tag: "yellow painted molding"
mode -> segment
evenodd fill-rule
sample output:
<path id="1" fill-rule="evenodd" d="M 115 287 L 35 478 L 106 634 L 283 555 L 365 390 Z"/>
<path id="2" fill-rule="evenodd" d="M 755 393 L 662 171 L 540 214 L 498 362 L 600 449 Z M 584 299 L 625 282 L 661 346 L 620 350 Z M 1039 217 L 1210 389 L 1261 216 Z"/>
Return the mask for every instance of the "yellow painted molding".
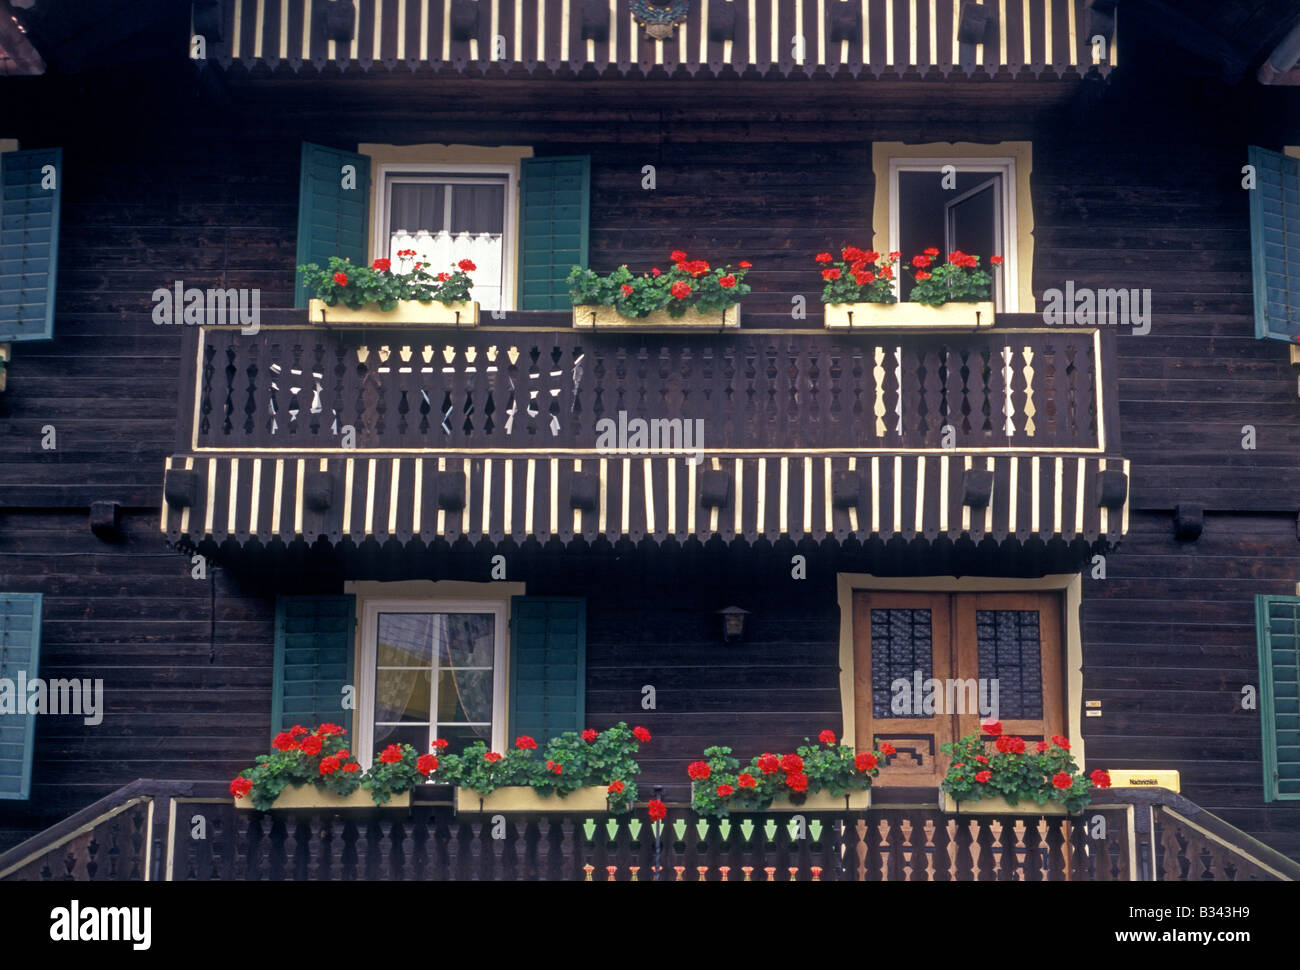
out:
<path id="1" fill-rule="evenodd" d="M 573 308 L 573 328 L 578 329 L 598 330 L 612 329 L 667 333 L 695 330 L 717 331 L 724 329 L 736 329 L 740 327 L 741 306 L 737 305 L 725 309 L 721 319 L 711 314 L 703 314 L 689 308 L 682 317 L 672 317 L 667 310 L 657 310 L 644 317 L 632 318 L 622 316 L 614 307 L 594 305 L 584 305 Z"/>
<path id="2" fill-rule="evenodd" d="M 285 788 L 272 804 L 271 810 L 302 809 L 318 809 L 327 810 L 349 808 L 409 808 L 412 794 L 407 792 L 392 795 L 391 800 L 381 806 L 376 804 L 369 789 L 359 788 L 347 796 L 319 789 L 314 785 L 290 785 Z M 236 809 L 254 810 L 250 795 L 233 800 Z"/>
<path id="3" fill-rule="evenodd" d="M 475 327 L 479 321 L 479 303 L 471 301 L 461 301 L 445 304 L 436 300 L 426 303 L 415 300 L 401 300 L 392 311 L 384 311 L 376 303 L 369 303 L 355 310 L 343 305 L 328 306 L 320 299 L 310 299 L 309 304 L 309 322 L 329 326 Z"/>
<path id="4" fill-rule="evenodd" d="M 991 301 L 971 302 L 952 302 L 937 307 L 913 302 L 903 302 L 891 304 L 875 303 L 827 304 L 823 308 L 826 329 L 881 329 L 885 330 L 906 329 L 931 329 L 938 327 L 963 329 L 992 327 L 995 321 L 995 304 Z"/>
<path id="5" fill-rule="evenodd" d="M 1081 574 L 1051 574 L 1037 578 L 924 576 L 920 577 L 878 577 L 871 574 L 837 573 L 837 601 L 840 613 L 839 665 L 843 737 L 854 739 L 856 714 L 854 699 L 853 595 L 857 591 L 938 592 L 961 593 L 982 592 L 1060 591 L 1063 595 L 1062 614 L 1066 652 L 1064 671 L 1066 686 L 1067 733 L 1078 765 L 1082 771 L 1086 764 L 1085 742 L 1081 732 L 1082 714 L 1082 650 L 1079 614 L 1081 602 Z"/>
<path id="6" fill-rule="evenodd" d="M 879 252 L 888 252 L 890 217 L 890 159 L 895 158 L 1011 158 L 1015 160 L 1016 180 L 1016 208 L 1018 303 L 1015 312 L 1036 312 L 1032 281 L 1034 243 L 1033 238 L 1034 227 L 1030 189 L 1030 178 L 1032 170 L 1032 143 L 1027 141 L 1012 141 L 992 144 L 938 142 L 918 144 L 906 144 L 902 142 L 874 142 L 872 146 L 872 162 L 875 180 L 875 191 L 872 215 L 873 239 L 872 248 Z"/>

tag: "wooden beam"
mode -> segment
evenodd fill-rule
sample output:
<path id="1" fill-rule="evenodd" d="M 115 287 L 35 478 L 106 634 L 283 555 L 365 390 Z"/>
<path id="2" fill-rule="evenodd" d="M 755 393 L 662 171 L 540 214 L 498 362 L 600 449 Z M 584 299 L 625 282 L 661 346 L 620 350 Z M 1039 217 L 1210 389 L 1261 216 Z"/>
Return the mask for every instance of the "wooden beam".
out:
<path id="1" fill-rule="evenodd" d="M 0 62 L 7 60 L 12 64 L 13 68 L 0 69 L 0 73 L 11 75 L 33 76 L 43 74 L 47 65 L 28 37 L 9 0 L 0 0 Z"/>

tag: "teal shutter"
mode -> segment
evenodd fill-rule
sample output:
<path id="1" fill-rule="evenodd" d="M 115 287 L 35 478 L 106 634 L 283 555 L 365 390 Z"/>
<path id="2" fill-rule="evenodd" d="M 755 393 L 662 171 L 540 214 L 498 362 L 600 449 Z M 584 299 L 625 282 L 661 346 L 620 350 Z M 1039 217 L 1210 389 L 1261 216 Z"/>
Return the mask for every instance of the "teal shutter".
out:
<path id="1" fill-rule="evenodd" d="M 565 280 L 574 265 L 587 266 L 588 245 L 590 162 L 588 156 L 522 158 L 520 183 L 519 310 L 568 310 L 571 305 Z"/>
<path id="2" fill-rule="evenodd" d="M 0 679 L 17 687 L 20 671 L 27 683 L 39 676 L 39 659 L 42 595 L 30 593 L 0 593 Z M 27 799 L 30 795 L 36 715 L 21 713 L 0 713 L 0 799 Z"/>
<path id="3" fill-rule="evenodd" d="M 1256 337 L 1278 339 L 1293 342 L 1300 338 L 1300 160 L 1250 145 L 1247 158 L 1255 171 L 1256 185 L 1250 196 L 1251 237 Z"/>
<path id="4" fill-rule="evenodd" d="M 1257 633 L 1260 671 L 1260 703 L 1263 743 L 1265 801 L 1284 800 L 1300 800 L 1300 596 L 1256 596 Z"/>
<path id="5" fill-rule="evenodd" d="M 297 254 L 297 265 L 312 263 L 325 267 L 332 256 L 345 257 L 361 267 L 369 265 L 367 250 L 370 190 L 370 160 L 368 156 L 304 142 L 302 147 Z M 298 276 L 295 306 L 305 307 L 311 295 Z M 355 182 L 344 172 L 347 165 L 355 166 Z M 350 187 L 344 188 L 345 178 Z"/>
<path id="6" fill-rule="evenodd" d="M 353 684 L 353 659 L 355 599 L 353 595 L 322 595 L 318 596 L 281 596 L 277 598 L 276 614 L 272 725 L 272 735 L 297 724 L 311 729 L 325 722 L 338 724 L 347 729 L 349 739 L 354 738 L 353 711 L 342 708 L 344 686 Z"/>
<path id="7" fill-rule="evenodd" d="M 586 600 L 581 598 L 530 596 L 516 596 L 511 599 L 510 714 L 509 744 L 519 735 L 531 735 L 540 745 L 561 732 L 584 729 L 585 699 Z"/>
<path id="8" fill-rule="evenodd" d="M 0 342 L 51 339 L 53 332 L 61 193 L 63 174 L 61 148 L 6 152 L 0 156 Z"/>

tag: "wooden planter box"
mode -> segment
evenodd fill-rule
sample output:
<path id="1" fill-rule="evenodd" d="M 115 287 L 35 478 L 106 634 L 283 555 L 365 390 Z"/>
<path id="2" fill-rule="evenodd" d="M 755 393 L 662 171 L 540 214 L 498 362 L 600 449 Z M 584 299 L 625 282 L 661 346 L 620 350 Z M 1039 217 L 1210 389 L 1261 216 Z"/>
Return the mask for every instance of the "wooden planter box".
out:
<path id="1" fill-rule="evenodd" d="M 1049 802 L 1041 806 L 1029 799 L 1022 799 L 1014 806 L 1010 805 L 1005 798 L 999 797 L 985 798 L 973 801 L 956 802 L 950 794 L 939 789 L 939 808 L 946 813 L 970 815 L 1013 815 L 1022 818 L 1036 818 L 1040 816 L 1067 816 L 1071 814 L 1063 803 Z"/>
<path id="2" fill-rule="evenodd" d="M 920 329 L 937 327 L 982 329 L 993 326 L 995 319 L 995 304 L 989 301 L 970 303 L 948 303 L 938 307 L 909 302 L 886 304 L 876 303 L 824 304 L 825 325 L 827 329 Z"/>
<path id="3" fill-rule="evenodd" d="M 518 812 L 542 813 L 562 811 L 609 812 L 607 786 L 590 786 L 580 788 L 561 798 L 556 792 L 546 796 L 530 786 L 505 786 L 485 796 L 472 789 L 456 788 L 456 809 L 457 813 Z"/>
<path id="4" fill-rule="evenodd" d="M 411 792 L 406 792 L 393 795 L 390 800 L 382 806 L 376 805 L 369 790 L 361 788 L 346 796 L 319 789 L 312 785 L 290 786 L 285 788 L 273 803 L 270 810 L 343 809 L 410 808 Z M 235 808 L 245 810 L 254 810 L 250 796 L 234 800 Z"/>
<path id="5" fill-rule="evenodd" d="M 573 306 L 573 327 L 577 329 L 608 329 L 631 330 L 643 332 L 679 332 L 687 330 L 699 330 L 714 331 L 740 328 L 740 306 L 737 304 L 720 313 L 703 314 L 689 308 L 681 318 L 674 318 L 665 310 L 656 311 L 644 317 L 632 318 L 622 316 L 614 307 L 594 305 Z"/>
<path id="6" fill-rule="evenodd" d="M 343 305 L 328 306 L 317 298 L 309 301 L 309 319 L 311 323 L 343 327 L 411 326 L 432 327 L 471 327 L 477 325 L 479 318 L 479 306 L 477 302 L 460 302 L 445 304 L 435 300 L 429 303 L 417 301 L 400 301 L 392 311 L 382 311 L 377 304 L 366 304 L 361 309 L 353 310 Z"/>
<path id="7" fill-rule="evenodd" d="M 871 804 L 871 789 L 852 791 L 843 796 L 836 797 L 825 791 L 807 795 L 803 803 L 795 804 L 787 797 L 775 801 L 764 811 L 771 812 L 829 812 L 847 810 L 859 811 L 869 809 Z"/>

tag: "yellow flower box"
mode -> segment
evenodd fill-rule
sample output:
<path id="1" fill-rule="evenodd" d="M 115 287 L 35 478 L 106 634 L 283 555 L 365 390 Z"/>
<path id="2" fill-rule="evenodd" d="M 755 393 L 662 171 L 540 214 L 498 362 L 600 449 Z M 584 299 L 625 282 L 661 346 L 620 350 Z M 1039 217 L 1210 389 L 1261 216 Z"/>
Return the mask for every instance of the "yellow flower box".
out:
<path id="1" fill-rule="evenodd" d="M 456 809 L 458 813 L 521 812 L 608 812 L 607 786 L 594 786 L 580 787 L 562 798 L 558 793 L 544 794 L 529 786 L 506 786 L 484 795 L 472 789 L 456 788 Z"/>
<path id="2" fill-rule="evenodd" d="M 285 788 L 273 803 L 270 810 L 309 809 L 323 810 L 369 808 L 410 808 L 411 796 L 410 791 L 392 795 L 389 801 L 382 806 L 376 805 L 369 790 L 361 787 L 347 796 L 322 790 L 312 785 L 290 786 Z M 237 809 L 254 810 L 250 795 L 233 800 Z"/>
<path id="3" fill-rule="evenodd" d="M 937 307 L 911 302 L 902 302 L 890 304 L 872 303 L 824 304 L 825 328 L 830 329 L 919 329 L 940 327 L 982 329 L 993 326 L 995 319 L 995 304 L 990 301 L 977 302 L 950 302 Z"/>
<path id="4" fill-rule="evenodd" d="M 1071 814 L 1064 804 L 1052 801 L 1040 806 L 1031 799 L 1022 799 L 1014 806 L 1010 805 L 1004 797 L 990 797 L 957 803 L 950 793 L 939 789 L 939 807 L 942 812 L 953 814 L 980 815 L 1010 815 L 1023 819 L 1044 816 L 1067 816 Z"/>
<path id="5" fill-rule="evenodd" d="M 871 789 L 848 792 L 845 796 L 835 796 L 825 791 L 809 794 L 801 804 L 794 804 L 787 796 L 774 801 L 765 811 L 772 812 L 828 812 L 848 810 L 853 811 L 868 810 L 871 805 Z M 738 810 L 738 814 L 744 813 Z"/>
<path id="6" fill-rule="evenodd" d="M 736 329 L 740 327 L 740 308 L 739 303 L 719 312 L 705 314 L 689 308 L 680 318 L 673 318 L 666 309 L 653 312 L 644 317 L 632 318 L 621 315 L 614 306 L 584 305 L 573 307 L 573 328 L 578 329 L 608 329 L 631 330 L 642 332 L 679 332 L 685 330 L 719 331 L 725 329 Z"/>
<path id="7" fill-rule="evenodd" d="M 309 319 L 310 323 L 344 327 L 414 326 L 433 327 L 474 327 L 479 322 L 479 303 L 466 301 L 444 304 L 436 300 L 426 303 L 415 300 L 400 301 L 392 311 L 383 311 L 374 303 L 366 304 L 356 311 L 343 305 L 329 306 L 319 299 L 311 299 L 309 303 Z"/>

